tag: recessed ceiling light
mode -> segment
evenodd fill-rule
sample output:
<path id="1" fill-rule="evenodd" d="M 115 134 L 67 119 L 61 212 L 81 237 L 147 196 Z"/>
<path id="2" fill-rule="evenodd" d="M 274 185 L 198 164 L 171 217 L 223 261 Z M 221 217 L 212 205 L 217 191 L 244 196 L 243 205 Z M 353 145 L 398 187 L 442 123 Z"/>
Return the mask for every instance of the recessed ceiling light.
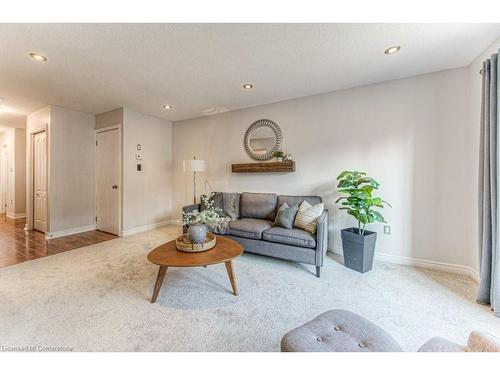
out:
<path id="1" fill-rule="evenodd" d="M 43 62 L 47 61 L 47 58 L 45 56 L 35 53 L 29 53 L 29 56 L 35 60 Z"/>
<path id="2" fill-rule="evenodd" d="M 385 49 L 384 53 L 388 55 L 396 53 L 400 51 L 401 47 L 399 46 L 392 46 Z"/>
<path id="3" fill-rule="evenodd" d="M 246 89 L 252 89 L 253 87 L 253 85 L 249 83 L 247 83 L 243 85 L 243 88 Z"/>
<path id="4" fill-rule="evenodd" d="M 166 110 L 171 110 L 172 108 L 172 106 L 167 104 L 166 104 L 162 107 Z"/>

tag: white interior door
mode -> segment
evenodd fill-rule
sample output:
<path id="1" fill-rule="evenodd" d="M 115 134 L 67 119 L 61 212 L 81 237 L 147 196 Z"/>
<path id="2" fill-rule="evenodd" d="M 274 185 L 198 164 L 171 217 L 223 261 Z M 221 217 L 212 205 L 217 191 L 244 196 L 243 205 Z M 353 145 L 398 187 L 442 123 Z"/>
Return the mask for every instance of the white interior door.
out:
<path id="1" fill-rule="evenodd" d="M 33 214 L 34 220 L 33 225 L 34 229 L 45 233 L 47 230 L 47 150 L 46 131 L 34 134 L 33 158 L 34 156 L 33 165 L 34 167 L 33 172 L 34 176 L 33 177 L 34 191 Z"/>
<path id="2" fill-rule="evenodd" d="M 97 229 L 103 231 L 118 235 L 120 234 L 120 193 L 121 189 L 120 182 L 120 133 L 119 129 L 111 129 L 96 133 L 96 223 Z"/>
<path id="3" fill-rule="evenodd" d="M 8 162 L 7 145 L 2 145 L 0 152 L 0 213 L 6 213 L 7 203 L 8 176 Z"/>

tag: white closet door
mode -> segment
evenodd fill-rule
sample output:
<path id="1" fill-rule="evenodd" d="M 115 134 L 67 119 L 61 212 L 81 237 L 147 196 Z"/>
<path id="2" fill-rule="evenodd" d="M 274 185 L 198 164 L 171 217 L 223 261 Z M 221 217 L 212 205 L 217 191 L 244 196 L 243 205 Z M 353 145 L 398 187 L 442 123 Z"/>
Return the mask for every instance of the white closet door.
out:
<path id="1" fill-rule="evenodd" d="M 47 229 L 47 152 L 46 131 L 34 134 L 34 229 L 45 233 Z"/>
<path id="2" fill-rule="evenodd" d="M 97 229 L 103 231 L 118 235 L 120 234 L 120 133 L 118 129 L 113 129 L 97 133 L 96 138 L 96 214 L 96 223 Z"/>

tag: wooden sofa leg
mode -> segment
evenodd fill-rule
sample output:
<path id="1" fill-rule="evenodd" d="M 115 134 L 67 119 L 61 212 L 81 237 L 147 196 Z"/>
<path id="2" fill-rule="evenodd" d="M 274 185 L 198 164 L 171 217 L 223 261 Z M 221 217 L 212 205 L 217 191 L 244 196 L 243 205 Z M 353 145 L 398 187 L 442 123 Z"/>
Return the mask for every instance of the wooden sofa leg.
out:
<path id="1" fill-rule="evenodd" d="M 320 272 L 321 268 L 320 266 L 316 266 L 316 277 L 319 278 L 320 278 Z"/>

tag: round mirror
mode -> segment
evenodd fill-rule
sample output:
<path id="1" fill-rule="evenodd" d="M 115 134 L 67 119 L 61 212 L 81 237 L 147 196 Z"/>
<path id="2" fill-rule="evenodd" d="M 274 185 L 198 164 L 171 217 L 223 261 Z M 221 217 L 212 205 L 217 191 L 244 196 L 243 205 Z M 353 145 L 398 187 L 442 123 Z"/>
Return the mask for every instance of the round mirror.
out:
<path id="1" fill-rule="evenodd" d="M 275 152 L 281 148 L 282 138 L 281 130 L 277 124 L 270 120 L 263 119 L 255 122 L 249 127 L 245 134 L 244 141 L 244 146 L 246 151 L 249 156 L 256 160 L 269 160 L 273 158 Z"/>

